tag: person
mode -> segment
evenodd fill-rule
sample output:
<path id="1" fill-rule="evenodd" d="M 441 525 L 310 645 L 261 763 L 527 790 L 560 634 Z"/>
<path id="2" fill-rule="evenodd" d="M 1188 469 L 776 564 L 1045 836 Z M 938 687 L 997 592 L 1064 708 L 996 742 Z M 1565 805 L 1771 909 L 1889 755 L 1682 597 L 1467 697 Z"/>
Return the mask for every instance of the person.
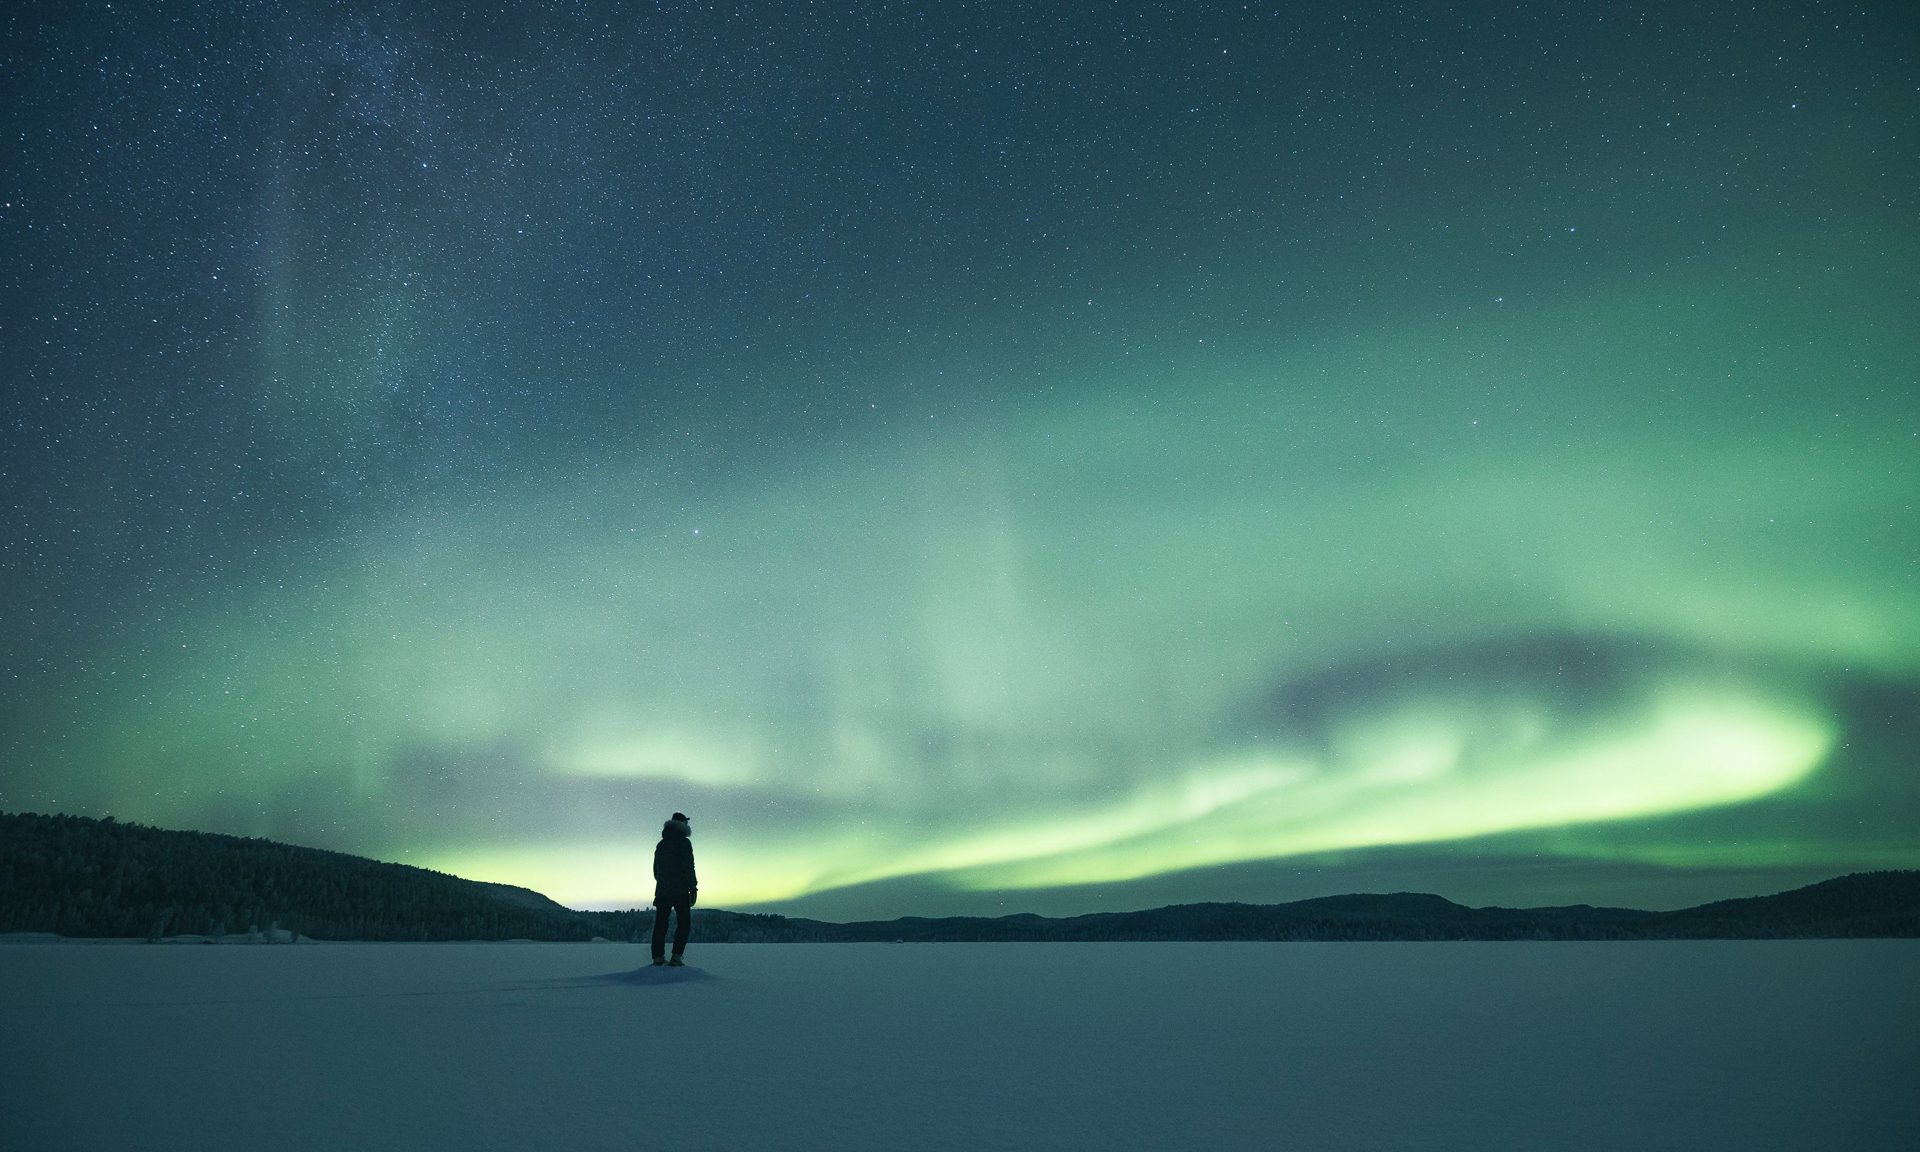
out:
<path id="1" fill-rule="evenodd" d="M 689 934 L 691 909 L 697 898 L 697 882 L 688 816 L 676 811 L 663 827 L 662 837 L 655 850 L 653 867 L 656 886 L 654 897 L 655 922 L 651 943 L 653 965 L 684 966 L 683 957 Z M 670 912 L 677 912 L 671 959 L 666 958 L 665 941 Z"/>

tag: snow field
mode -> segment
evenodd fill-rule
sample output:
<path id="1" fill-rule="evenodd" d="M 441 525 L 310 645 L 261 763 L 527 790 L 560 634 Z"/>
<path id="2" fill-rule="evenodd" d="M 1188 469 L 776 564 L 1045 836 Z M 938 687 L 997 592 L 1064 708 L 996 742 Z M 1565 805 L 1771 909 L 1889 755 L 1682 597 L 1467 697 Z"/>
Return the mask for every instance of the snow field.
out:
<path id="1" fill-rule="evenodd" d="M 648 968 L 644 947 L 620 944 L 0 945 L 0 1148 L 37 1149 L 968 1149 L 1905 1149 L 1920 1146 L 1920 941 L 1430 944 L 1031 944 L 691 946 L 686 971 Z"/>

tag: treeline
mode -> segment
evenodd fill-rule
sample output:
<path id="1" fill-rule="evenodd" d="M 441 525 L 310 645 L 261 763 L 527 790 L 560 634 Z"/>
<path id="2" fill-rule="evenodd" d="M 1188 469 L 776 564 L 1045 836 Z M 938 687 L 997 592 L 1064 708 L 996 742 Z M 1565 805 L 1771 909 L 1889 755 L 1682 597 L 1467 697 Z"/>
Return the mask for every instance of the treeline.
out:
<path id="1" fill-rule="evenodd" d="M 74 937 L 216 936 L 277 930 L 319 940 L 413 941 L 530 939 L 548 941 L 643 940 L 652 932 L 652 911 L 588 912 L 570 910 L 530 890 L 467 880 L 429 870 L 263 840 L 174 831 L 82 817 L 0 814 L 0 932 L 45 932 Z M 1668 913 L 1580 906 L 1538 909 L 1469 908 L 1430 894 L 1347 895 L 1273 905 L 1209 903 L 1062 918 L 1036 916 L 912 918 L 846 924 L 696 908 L 693 937 L 707 943 L 1074 941 L 1352 941 L 1750 939 L 1920 936 L 1920 871 L 1858 873 L 1772 896 L 1723 901 Z"/>
<path id="2" fill-rule="evenodd" d="M 317 939 L 394 941 L 472 939 L 589 940 L 596 929 L 575 913 L 529 891 L 473 882 L 430 870 L 258 839 L 166 830 L 85 817 L 0 814 L 0 932 L 50 932 L 73 937 L 158 937 L 284 931 Z"/>

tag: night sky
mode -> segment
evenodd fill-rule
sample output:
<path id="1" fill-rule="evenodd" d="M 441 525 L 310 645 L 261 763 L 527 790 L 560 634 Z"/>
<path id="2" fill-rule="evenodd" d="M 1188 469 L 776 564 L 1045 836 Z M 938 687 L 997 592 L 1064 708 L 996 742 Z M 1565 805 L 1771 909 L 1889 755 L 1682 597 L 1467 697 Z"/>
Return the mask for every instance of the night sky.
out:
<path id="1" fill-rule="evenodd" d="M 12 5 L 1 21 L 0 805 L 290 840 L 530 886 L 577 907 L 646 904 L 659 821 L 691 814 L 706 903 L 848 916 L 1097 909 L 1414 888 L 1472 902 L 1682 904 L 1920 861 L 1920 21 L 1911 4 L 568 4 L 234 3 Z"/>

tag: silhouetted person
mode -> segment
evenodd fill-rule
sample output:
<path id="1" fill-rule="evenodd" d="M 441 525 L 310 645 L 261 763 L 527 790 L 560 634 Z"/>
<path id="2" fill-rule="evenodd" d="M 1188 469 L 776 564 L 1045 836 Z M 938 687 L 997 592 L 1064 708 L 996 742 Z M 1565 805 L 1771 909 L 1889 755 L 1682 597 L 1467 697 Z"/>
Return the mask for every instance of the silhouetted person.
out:
<path id="1" fill-rule="evenodd" d="M 653 866 L 656 888 L 654 896 L 655 922 L 651 944 L 652 961 L 656 965 L 683 966 L 682 958 L 689 935 L 691 909 L 697 898 L 697 880 L 691 843 L 689 817 L 676 811 L 662 828 L 662 838 L 656 847 Z M 679 914 L 674 935 L 671 960 L 666 959 L 665 942 L 670 911 Z"/>

